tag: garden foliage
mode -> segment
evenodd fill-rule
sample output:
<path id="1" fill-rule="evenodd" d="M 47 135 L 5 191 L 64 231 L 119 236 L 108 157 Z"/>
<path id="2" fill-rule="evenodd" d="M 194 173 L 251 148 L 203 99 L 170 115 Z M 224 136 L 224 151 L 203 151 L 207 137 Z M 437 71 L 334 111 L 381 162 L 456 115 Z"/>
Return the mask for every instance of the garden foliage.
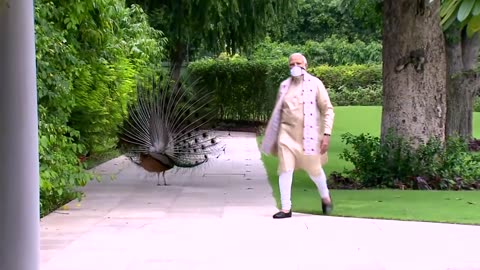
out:
<path id="1" fill-rule="evenodd" d="M 450 138 L 444 143 L 435 138 L 416 146 L 410 141 L 396 136 L 390 132 L 382 142 L 380 138 L 367 134 L 353 135 L 349 133 L 342 134 L 342 141 L 347 145 L 340 157 L 354 165 L 354 169 L 342 173 L 342 178 L 334 173 L 337 182 L 345 181 L 345 177 L 354 187 L 373 188 L 431 189 L 440 190 L 452 189 L 457 190 L 463 190 L 480 189 L 480 157 L 477 153 L 468 151 L 468 143 L 458 138 Z"/>
<path id="2" fill-rule="evenodd" d="M 221 120 L 266 121 L 269 117 L 273 108 L 278 91 L 279 84 L 289 76 L 288 62 L 281 60 L 273 61 L 263 60 L 248 60 L 244 58 L 229 58 L 225 59 L 208 59 L 191 63 L 188 68 L 189 73 L 194 77 L 202 80 L 201 85 L 216 91 Z M 310 67 L 309 72 L 321 79 L 328 90 L 333 104 L 338 105 L 380 105 L 382 95 L 381 88 L 382 74 L 380 65 L 359 65 L 354 64 L 346 66 L 324 66 Z"/>
<path id="3" fill-rule="evenodd" d="M 134 95 L 137 80 L 152 73 L 163 54 L 162 46 L 164 42 L 162 33 L 151 28 L 143 11 L 137 6 L 126 7 L 122 0 L 86 0 L 78 1 L 40 0 L 35 2 L 35 22 L 39 123 L 40 183 L 41 211 L 42 215 L 54 209 L 66 201 L 80 195 L 75 188 L 86 184 L 91 178 L 80 162 L 80 157 L 110 150 L 116 147 L 116 136 L 118 128 L 126 112 L 127 103 Z"/>

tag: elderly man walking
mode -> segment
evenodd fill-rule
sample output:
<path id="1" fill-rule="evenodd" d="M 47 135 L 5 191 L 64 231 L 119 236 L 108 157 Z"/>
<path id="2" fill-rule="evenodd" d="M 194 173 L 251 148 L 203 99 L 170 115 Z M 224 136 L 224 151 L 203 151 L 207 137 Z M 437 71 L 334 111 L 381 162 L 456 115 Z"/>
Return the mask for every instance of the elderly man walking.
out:
<path id="1" fill-rule="evenodd" d="M 333 206 L 329 193 L 326 176 L 322 166 L 326 163 L 330 137 L 333 128 L 334 112 L 329 96 L 321 80 L 307 72 L 307 60 L 301 53 L 294 53 L 289 58 L 289 63 L 291 76 L 281 83 L 275 106 L 267 126 L 262 146 L 262 152 L 278 156 L 279 162 L 278 170 L 281 199 L 281 210 L 272 217 L 275 218 L 288 218 L 292 217 L 291 206 L 291 189 L 294 169 L 302 169 L 307 172 L 318 188 L 322 201 L 322 210 L 324 214 L 330 214 Z"/>

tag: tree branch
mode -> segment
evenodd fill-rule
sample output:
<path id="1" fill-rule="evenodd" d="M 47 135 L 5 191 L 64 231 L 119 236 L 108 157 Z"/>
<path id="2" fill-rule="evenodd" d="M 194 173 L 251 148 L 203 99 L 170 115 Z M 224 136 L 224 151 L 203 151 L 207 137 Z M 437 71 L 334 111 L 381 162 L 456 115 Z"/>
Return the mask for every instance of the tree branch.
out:
<path id="1" fill-rule="evenodd" d="M 475 96 L 480 95 L 480 72 L 476 70 L 469 70 L 471 71 L 467 71 L 459 73 L 458 73 L 451 78 L 457 82 L 460 89 L 465 89 L 470 92 Z"/>
<path id="2" fill-rule="evenodd" d="M 446 42 L 447 64 L 447 70 L 450 77 L 461 72 L 464 70 L 462 51 L 461 32 L 458 25 L 454 24 L 444 33 L 444 37 Z"/>
<path id="3" fill-rule="evenodd" d="M 479 33 L 475 33 L 470 39 L 468 36 L 466 32 L 466 27 L 462 32 L 462 55 L 464 67 L 464 70 L 471 70 L 475 68 L 477 64 L 478 60 L 477 59 L 480 47 Z"/>

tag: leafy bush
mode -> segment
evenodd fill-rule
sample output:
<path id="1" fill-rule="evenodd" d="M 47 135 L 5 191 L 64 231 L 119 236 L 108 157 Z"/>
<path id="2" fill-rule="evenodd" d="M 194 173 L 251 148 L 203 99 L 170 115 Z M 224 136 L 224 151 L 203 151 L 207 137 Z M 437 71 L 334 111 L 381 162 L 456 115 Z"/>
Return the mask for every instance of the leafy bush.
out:
<path id="1" fill-rule="evenodd" d="M 248 58 L 255 61 L 283 61 L 287 63 L 289 55 L 295 52 L 303 52 L 303 46 L 299 45 L 294 45 L 287 42 L 283 43 L 275 42 L 270 39 L 271 38 L 266 38 L 264 42 L 261 42 L 255 45 L 255 48 L 253 52 Z"/>
<path id="2" fill-rule="evenodd" d="M 66 20 L 67 24 L 59 26 L 69 29 L 67 38 L 79 53 L 79 60 L 76 67 L 77 71 L 73 79 L 73 93 L 76 99 L 69 125 L 75 129 L 81 132 L 80 142 L 85 145 L 89 154 L 105 152 L 115 147 L 117 142 L 118 125 L 126 115 L 126 108 L 135 91 L 137 80 L 156 67 L 152 63 L 159 63 L 162 55 L 162 47 L 164 40 L 159 32 L 149 26 L 146 14 L 137 6 L 126 8 L 122 1 L 114 0 L 103 0 L 104 5 L 100 5 L 96 8 L 87 4 L 78 4 L 84 11 L 80 14 L 76 14 L 77 5 L 67 4 L 59 6 L 60 11 L 71 19 L 73 14 L 78 19 L 74 22 Z M 104 16 L 98 17 L 97 12 L 101 12 Z"/>
<path id="3" fill-rule="evenodd" d="M 311 41 L 306 42 L 302 49 L 311 65 L 338 65 L 361 64 L 377 64 L 382 62 L 382 46 L 380 42 L 372 42 L 368 44 L 358 40 L 351 42 L 347 41 L 346 39 L 333 36 L 326 39 L 321 42 Z"/>
<path id="4" fill-rule="evenodd" d="M 310 67 L 309 72 L 321 79 L 324 83 L 326 87 L 335 91 L 342 87 L 353 89 L 375 85 L 382 85 L 382 69 L 381 65 L 363 65 L 351 64 L 353 65 L 337 66 L 331 66 L 325 65 Z"/>
<path id="5" fill-rule="evenodd" d="M 342 139 L 350 148 L 345 149 L 340 158 L 353 163 L 354 169 L 344 173 L 344 176 L 366 188 L 402 188 L 425 189 L 480 189 L 480 155 L 469 152 L 467 143 L 457 138 L 449 138 L 444 146 L 438 139 L 432 139 L 427 142 L 416 147 L 408 140 L 397 137 L 391 133 L 387 134 L 383 142 L 378 137 L 374 137 L 368 134 L 361 134 L 357 136 L 347 133 L 342 135 Z"/>
<path id="6" fill-rule="evenodd" d="M 290 75 L 286 61 L 251 61 L 244 58 L 209 59 L 193 62 L 188 67 L 188 71 L 193 78 L 199 78 L 204 81 L 198 85 L 212 89 L 216 92 L 221 120 L 266 121 L 270 116 L 278 91 L 279 84 Z M 380 105 L 382 97 L 381 86 L 382 77 L 381 66 L 353 65 L 351 66 L 322 66 L 309 68 L 310 72 L 321 79 L 330 93 L 330 97 L 334 105 Z"/>
<path id="7" fill-rule="evenodd" d="M 56 208 L 59 204 L 80 195 L 72 192 L 74 187 L 82 185 L 89 176 L 85 173 L 80 165 L 77 157 L 84 149 L 83 145 L 74 142 L 80 133 L 67 125 L 75 101 L 72 92 L 72 77 L 76 70 L 75 65 L 77 58 L 73 47 L 66 42 L 66 32 L 58 28 L 53 21 L 57 10 L 52 2 L 37 1 L 35 11 L 36 19 L 37 75 L 37 79 L 39 119 L 39 149 L 40 171 L 40 211 L 42 216 Z"/>
<path id="8" fill-rule="evenodd" d="M 156 63 L 162 55 L 162 39 L 159 34 L 149 27 L 147 17 L 137 5 L 127 8 L 122 0 L 101 0 L 73 1 L 35 0 L 35 18 L 39 127 L 40 195 L 42 216 L 53 210 L 70 199 L 82 197 L 75 188 L 85 185 L 91 178 L 80 161 L 80 156 L 93 151 L 100 151 L 115 147 L 116 143 L 116 131 L 122 119 L 127 103 L 134 93 L 137 79 L 154 72 Z"/>
<path id="9" fill-rule="evenodd" d="M 83 186 L 91 179 L 92 175 L 85 172 L 78 157 L 84 150 L 84 146 L 73 141 L 79 136 L 79 132 L 67 126 L 57 117 L 47 117 L 45 108 L 40 107 L 39 136 L 40 176 L 40 203 L 42 216 L 53 210 L 66 201 L 76 198 L 80 200 L 81 194 L 74 187 Z"/>
<path id="10" fill-rule="evenodd" d="M 303 0 L 301 1 L 296 1 L 296 14 L 285 18 L 280 18 L 280 24 L 273 24 L 270 28 L 269 35 L 280 41 L 288 41 L 293 44 L 304 43 L 308 40 L 323 40 L 333 35 L 345 38 L 349 40 L 380 41 L 382 37 L 382 12 L 383 0 Z"/>
<path id="11" fill-rule="evenodd" d="M 295 52 L 302 52 L 306 57 L 310 66 L 327 65 L 335 66 L 338 65 L 363 64 L 379 64 L 382 60 L 382 46 L 380 42 L 372 42 L 368 44 L 358 40 L 350 42 L 344 38 L 334 36 L 326 39 L 320 42 L 310 40 L 301 45 L 295 45 L 288 43 L 273 42 L 268 38 L 263 42 L 258 44 L 249 59 L 254 60 L 278 60 L 287 61 L 289 55 Z"/>
<path id="12" fill-rule="evenodd" d="M 201 80 L 198 85 L 214 91 L 217 99 L 221 119 L 238 120 L 255 120 L 260 119 L 264 120 L 268 117 L 266 112 L 271 108 L 275 98 L 271 83 L 269 86 L 268 75 L 270 70 L 270 66 L 264 63 L 258 62 L 250 62 L 243 59 L 235 60 L 204 60 L 192 63 L 188 66 L 188 72 L 193 79 L 200 78 Z"/>
<path id="13" fill-rule="evenodd" d="M 355 89 L 349 88 L 342 86 L 334 90 L 329 92 L 329 94 L 331 101 L 334 106 L 368 106 L 381 105 L 383 96 L 382 95 L 382 85 L 378 84 L 374 84 L 364 87 L 360 86 Z"/>

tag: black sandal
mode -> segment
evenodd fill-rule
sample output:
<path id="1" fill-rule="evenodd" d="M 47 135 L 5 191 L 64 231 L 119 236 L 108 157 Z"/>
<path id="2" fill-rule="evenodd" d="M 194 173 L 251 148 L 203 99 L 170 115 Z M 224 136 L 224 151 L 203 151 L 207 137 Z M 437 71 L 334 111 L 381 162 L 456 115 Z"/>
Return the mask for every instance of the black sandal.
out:
<path id="1" fill-rule="evenodd" d="M 273 215 L 274 220 L 275 219 L 288 218 L 292 217 L 292 212 L 291 210 L 287 213 L 286 213 L 282 211 L 279 212 Z"/>
<path id="2" fill-rule="evenodd" d="M 322 201 L 322 211 L 324 215 L 330 215 L 333 210 L 333 203 L 331 200 L 330 204 L 327 204 Z"/>

